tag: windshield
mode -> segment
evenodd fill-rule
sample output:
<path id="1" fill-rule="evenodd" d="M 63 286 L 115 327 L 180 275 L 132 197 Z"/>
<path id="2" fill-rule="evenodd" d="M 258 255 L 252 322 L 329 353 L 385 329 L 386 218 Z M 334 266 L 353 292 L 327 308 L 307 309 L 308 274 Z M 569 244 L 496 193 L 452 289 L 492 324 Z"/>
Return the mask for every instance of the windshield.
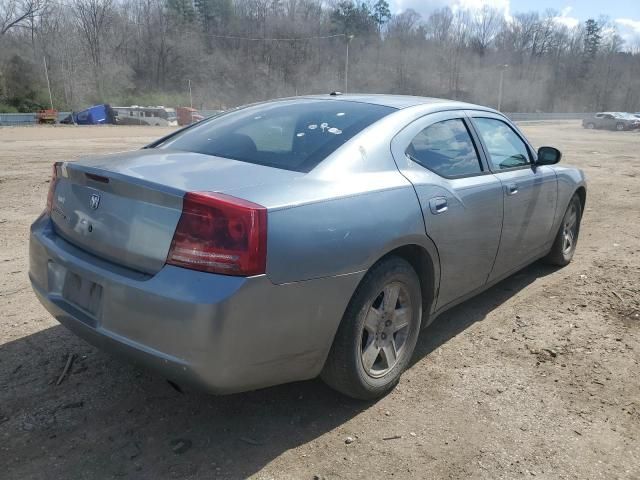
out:
<path id="1" fill-rule="evenodd" d="M 308 172 L 334 151 L 363 129 L 395 110 L 394 108 L 371 104 L 337 100 L 298 99 L 257 105 L 225 113 L 180 133 L 159 144 L 156 148 L 169 148 L 228 158 L 250 163 L 259 164 L 295 171 Z"/>
<path id="2" fill-rule="evenodd" d="M 164 109 L 164 112 L 166 112 L 166 116 L 167 120 L 172 121 L 177 120 L 177 115 L 175 110 L 173 109 Z"/>

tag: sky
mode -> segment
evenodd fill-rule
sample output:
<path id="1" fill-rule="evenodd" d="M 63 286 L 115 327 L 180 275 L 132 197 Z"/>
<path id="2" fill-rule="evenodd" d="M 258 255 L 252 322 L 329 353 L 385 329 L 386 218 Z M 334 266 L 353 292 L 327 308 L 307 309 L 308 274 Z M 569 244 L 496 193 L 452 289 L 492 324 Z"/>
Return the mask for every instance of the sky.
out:
<path id="1" fill-rule="evenodd" d="M 616 27 L 619 33 L 629 45 L 636 44 L 640 47 L 640 0 L 494 0 L 389 0 L 393 12 L 398 13 L 409 8 L 413 8 L 425 18 L 434 10 L 448 5 L 452 8 L 479 8 L 484 5 L 488 5 L 503 11 L 507 17 L 512 14 L 522 12 L 537 11 L 541 13 L 550 8 L 559 12 L 557 21 L 566 25 L 572 27 L 590 18 L 598 19 L 602 15 L 607 16 Z"/>

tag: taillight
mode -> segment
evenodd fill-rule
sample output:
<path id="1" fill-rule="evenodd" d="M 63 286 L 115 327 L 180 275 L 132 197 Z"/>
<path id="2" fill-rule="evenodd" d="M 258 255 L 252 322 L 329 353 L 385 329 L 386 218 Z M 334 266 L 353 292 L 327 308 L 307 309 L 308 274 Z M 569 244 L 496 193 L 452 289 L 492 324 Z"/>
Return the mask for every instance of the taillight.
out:
<path id="1" fill-rule="evenodd" d="M 61 162 L 55 162 L 52 167 L 52 174 L 51 178 L 47 197 L 46 210 L 49 213 L 51 213 L 56 185 L 58 180 L 57 168 L 63 163 Z"/>
<path id="2" fill-rule="evenodd" d="M 241 199 L 220 193 L 200 192 L 189 192 L 184 196 L 182 212 L 172 242 L 167 259 L 167 264 L 208 272 L 241 276 L 247 276 L 266 273 L 267 211 L 263 206 Z"/>

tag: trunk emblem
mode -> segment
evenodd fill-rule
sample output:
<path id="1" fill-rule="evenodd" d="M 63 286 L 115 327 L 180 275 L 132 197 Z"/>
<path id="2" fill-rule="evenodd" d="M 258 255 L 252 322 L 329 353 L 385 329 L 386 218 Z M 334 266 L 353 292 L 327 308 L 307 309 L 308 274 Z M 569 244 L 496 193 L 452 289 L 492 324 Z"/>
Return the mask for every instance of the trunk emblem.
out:
<path id="1" fill-rule="evenodd" d="M 90 198 L 90 207 L 95 210 L 96 209 L 99 207 L 100 199 L 100 195 L 98 194 L 92 194 Z"/>

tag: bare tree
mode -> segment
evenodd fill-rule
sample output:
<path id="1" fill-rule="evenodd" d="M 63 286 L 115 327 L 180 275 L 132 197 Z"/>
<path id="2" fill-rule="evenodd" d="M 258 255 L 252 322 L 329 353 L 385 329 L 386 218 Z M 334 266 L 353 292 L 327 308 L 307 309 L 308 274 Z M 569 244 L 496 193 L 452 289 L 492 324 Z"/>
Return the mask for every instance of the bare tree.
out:
<path id="1" fill-rule="evenodd" d="M 474 46 L 482 56 L 496 36 L 504 20 L 503 14 L 498 10 L 487 5 L 485 5 L 475 13 L 472 25 L 473 41 Z"/>
<path id="2" fill-rule="evenodd" d="M 425 25 L 425 30 L 428 38 L 433 41 L 442 44 L 449 42 L 454 19 L 453 13 L 449 7 L 444 7 L 433 12 L 429 17 Z"/>
<path id="3" fill-rule="evenodd" d="M 110 23 L 113 9 L 114 0 L 73 0 L 72 9 L 90 55 L 93 66 L 94 73 L 98 96 L 103 99 L 102 65 L 102 42 L 103 36 Z"/>
<path id="4" fill-rule="evenodd" d="M 48 3 L 48 0 L 3 0 L 0 4 L 0 36 L 4 35 L 13 28 L 20 28 L 18 27 L 28 28 L 30 22 L 44 11 Z"/>
<path id="5" fill-rule="evenodd" d="M 408 9 L 393 17 L 389 23 L 388 28 L 387 35 L 391 37 L 402 37 L 406 38 L 415 34 L 416 30 L 420 25 L 421 17 L 419 13 L 412 9 Z"/>

